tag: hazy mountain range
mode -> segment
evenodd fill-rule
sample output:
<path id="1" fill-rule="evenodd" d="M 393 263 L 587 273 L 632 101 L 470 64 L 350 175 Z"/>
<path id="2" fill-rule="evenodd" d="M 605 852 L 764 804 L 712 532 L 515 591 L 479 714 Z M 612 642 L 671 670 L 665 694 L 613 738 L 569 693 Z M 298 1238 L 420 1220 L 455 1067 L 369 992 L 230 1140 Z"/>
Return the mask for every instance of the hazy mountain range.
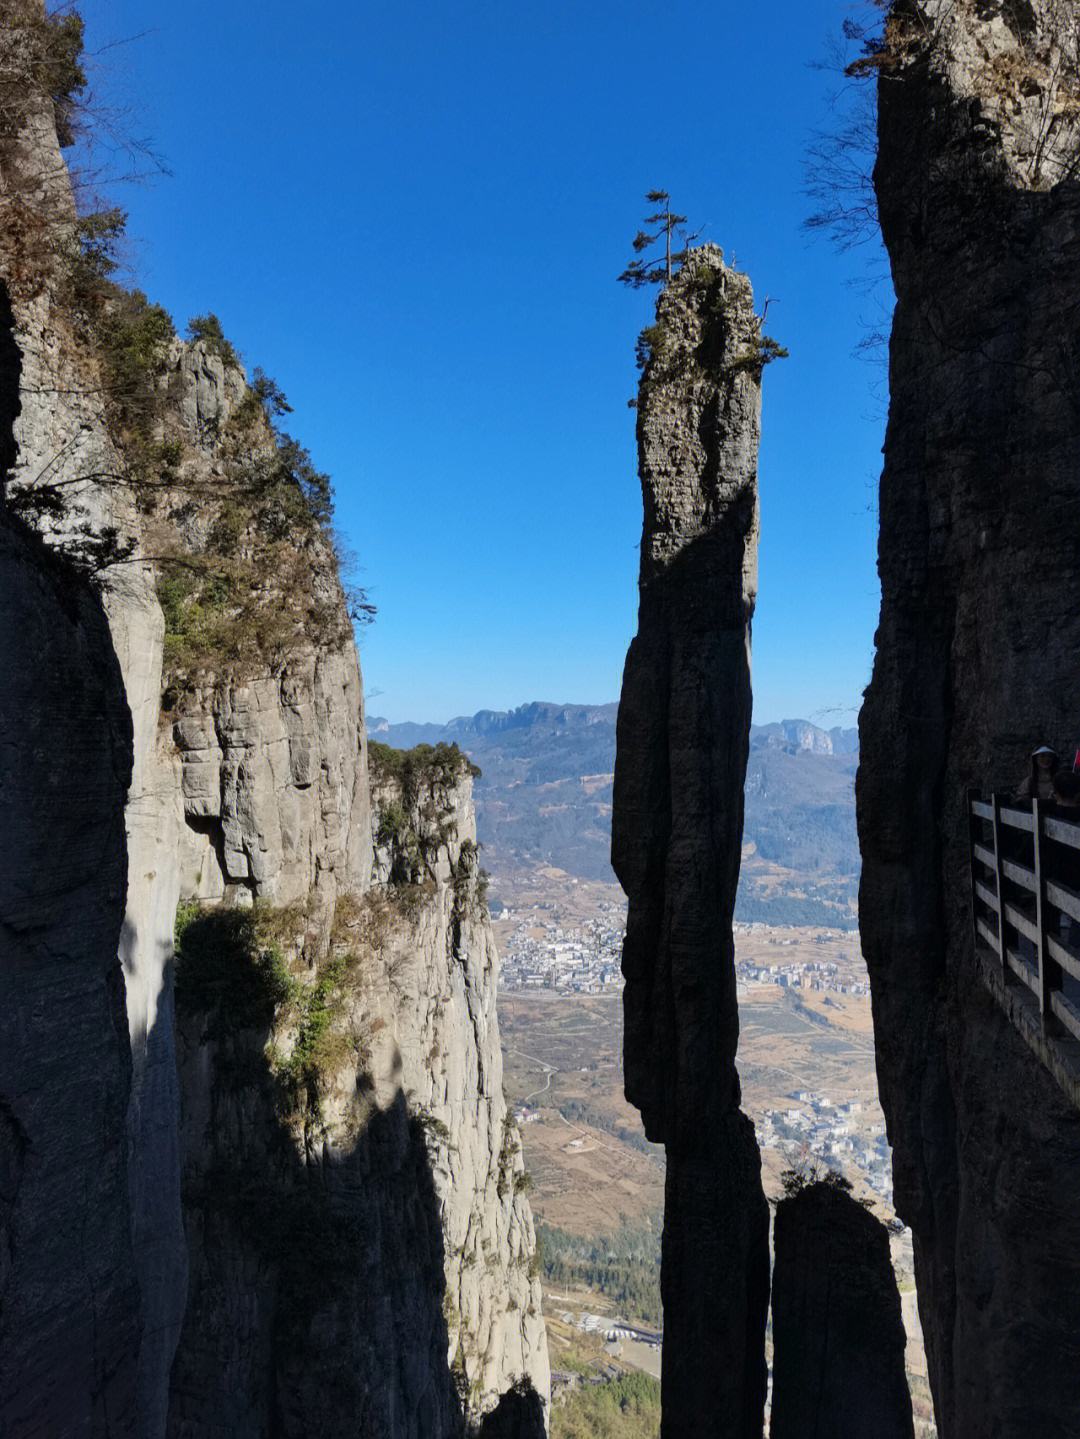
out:
<path id="1" fill-rule="evenodd" d="M 533 702 L 508 712 L 485 710 L 441 724 L 397 723 L 369 716 L 369 736 L 402 749 L 421 743 L 456 742 L 484 772 L 475 789 L 479 836 L 486 850 L 485 862 L 497 878 L 513 866 L 553 865 L 583 879 L 611 879 L 609 847 L 617 704 L 573 705 Z M 745 863 L 737 915 L 777 922 L 850 922 L 848 911 L 859 873 L 853 790 L 858 740 L 856 729 L 823 729 L 801 719 L 753 727 L 747 777 L 745 839 L 756 851 Z"/>

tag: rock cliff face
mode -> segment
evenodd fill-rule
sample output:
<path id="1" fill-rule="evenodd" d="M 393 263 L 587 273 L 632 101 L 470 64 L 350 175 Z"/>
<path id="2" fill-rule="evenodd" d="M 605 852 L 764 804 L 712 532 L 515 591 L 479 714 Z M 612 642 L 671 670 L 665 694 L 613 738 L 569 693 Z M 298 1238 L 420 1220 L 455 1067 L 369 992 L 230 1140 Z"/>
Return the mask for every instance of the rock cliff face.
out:
<path id="1" fill-rule="evenodd" d="M 666 1145 L 667 1179 L 662 1264 L 664 1312 L 663 1435 L 760 1435 L 766 1386 L 764 1335 L 768 1303 L 768 1216 L 753 1125 L 742 1112 L 735 1062 L 738 1028 L 731 921 L 738 875 L 751 708 L 749 639 L 756 585 L 757 499 L 761 337 L 748 278 L 723 265 L 722 253 L 709 245 L 698 250 L 660 296 L 656 325 L 642 335 L 648 354 L 638 401 L 639 466 L 644 500 L 638 631 L 627 658 L 619 711 L 611 861 L 630 902 L 623 960 L 626 1093 L 641 1111 L 649 1139 Z"/>
<path id="2" fill-rule="evenodd" d="M 278 395 L 246 375 L 214 324 L 186 343 L 145 296 L 118 290 L 76 218 L 60 147 L 72 30 L 45 19 L 40 0 L 19 0 L 4 31 L 0 99 L 1 273 L 11 298 L 0 332 L 0 446 L 4 459 L 3 570 L 10 613 L 24 622 L 3 636 L 10 677 L 0 708 L 0 786 L 12 809 L 1 905 L 7 1042 L 0 1065 L 0 1284 L 3 1293 L 0 1428 L 16 1434 L 370 1434 L 419 1439 L 519 1417 L 523 1437 L 543 1432 L 548 1370 L 519 1150 L 505 1119 L 494 997 L 497 962 L 480 893 L 466 776 L 457 774 L 407 818 L 425 867 L 402 900 L 376 860 L 359 667 L 326 523 L 325 480 L 274 422 Z M 183 929 L 182 1011 L 174 1009 L 174 929 Z"/>
<path id="3" fill-rule="evenodd" d="M 74 586 L 37 539 L 0 520 L 0 578 L 5 614 L 0 639 L 4 680 L 0 706 L 0 786 L 4 815 L 0 856 L 0 1433 L 35 1438 L 75 1432 L 97 1435 L 133 1432 L 140 1311 L 128 1207 L 125 1123 L 132 1077 L 118 957 L 127 873 L 122 807 L 131 771 L 131 726 L 116 658 L 99 599 L 87 586 Z"/>
<path id="4" fill-rule="evenodd" d="M 1012 786 L 1036 742 L 1075 743 L 1080 622 L 1073 596 L 1080 557 L 1076 519 L 1080 465 L 1080 375 L 1076 320 L 1080 246 L 1080 192 L 1076 179 L 1078 96 L 1076 7 L 1047 0 L 986 5 L 965 1 L 898 6 L 890 17 L 880 90 L 880 150 L 874 177 L 897 297 L 890 356 L 891 402 L 880 498 L 882 607 L 873 677 L 862 714 L 858 806 L 862 852 L 861 928 L 872 984 L 879 1080 L 893 1150 L 897 1210 L 914 1231 L 919 1302 L 940 1431 L 944 1437 L 1080 1433 L 1080 1297 L 1072 1278 L 1080 1242 L 1080 1119 L 977 977 L 970 932 L 965 789 Z"/>
<path id="5" fill-rule="evenodd" d="M 487 878 L 480 868 L 469 766 L 452 750 L 419 748 L 404 755 L 379 749 L 373 757 L 377 889 L 407 920 L 387 934 L 385 1011 L 394 1015 L 394 1075 L 425 1127 L 444 1249 L 445 1303 L 449 1345 L 469 1420 L 488 1414 L 511 1386 L 547 1398 L 548 1366 L 537 1255 L 520 1136 L 504 1097 L 496 1005 L 498 962 L 485 899 Z M 515 1406 L 522 1421 L 535 1415 L 535 1404 Z M 538 1433 L 535 1423 L 521 1424 L 522 1439 Z M 494 1419 L 484 1428 L 499 1432 Z"/>
<path id="6" fill-rule="evenodd" d="M 774 1355 L 770 1439 L 912 1439 L 913 1421 L 905 1371 L 905 1336 L 886 1227 L 835 1182 L 814 1182 L 778 1204 L 775 1218 L 772 1305 Z"/>
<path id="7" fill-rule="evenodd" d="M 480 888 L 469 778 L 463 756 L 448 749 L 427 762 L 389 750 L 375 777 L 376 882 L 361 899 L 340 903 L 325 957 L 313 965 L 305 954 L 305 914 L 278 910 L 269 931 L 232 910 L 190 911 L 181 939 L 178 972 L 181 1016 L 186 1210 L 192 1258 L 191 1292 L 174 1373 L 170 1434 L 180 1437 L 365 1433 L 439 1439 L 481 1425 L 515 1383 L 532 1395 L 536 1421 L 521 1436 L 542 1435 L 547 1360 L 531 1219 L 524 1196 L 520 1145 L 503 1097 L 494 1001 L 497 960 Z M 226 952 L 247 969 L 242 990 L 222 994 L 208 959 Z"/>

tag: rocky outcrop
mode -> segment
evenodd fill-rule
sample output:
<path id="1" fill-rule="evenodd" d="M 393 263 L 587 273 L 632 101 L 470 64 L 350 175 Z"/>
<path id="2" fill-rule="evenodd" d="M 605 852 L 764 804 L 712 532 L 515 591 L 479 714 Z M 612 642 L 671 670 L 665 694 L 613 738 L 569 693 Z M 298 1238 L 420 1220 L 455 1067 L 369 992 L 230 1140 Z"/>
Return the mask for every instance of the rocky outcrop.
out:
<path id="1" fill-rule="evenodd" d="M 390 750 L 375 774 L 376 883 L 360 901 L 340 906 L 327 955 L 314 965 L 304 953 L 304 916 L 279 911 L 273 933 L 251 934 L 235 911 L 206 911 L 190 919 L 181 941 L 178 973 L 184 1038 L 185 1196 L 192 1255 L 191 1295 L 173 1377 L 171 1434 L 178 1439 L 279 1434 L 439 1439 L 475 1431 L 493 1410 L 532 1403 L 536 1421 L 513 1432 L 530 1439 L 543 1436 L 548 1374 L 533 1230 L 524 1190 L 520 1142 L 503 1098 L 495 1000 L 497 961 L 481 890 L 467 761 L 446 748 L 418 758 Z M 244 989 L 221 996 L 205 960 L 248 966 Z M 259 971 L 259 944 L 276 957 Z"/>
<path id="2" fill-rule="evenodd" d="M 519 1433 L 525 1439 L 538 1435 L 536 1401 L 547 1404 L 549 1377 L 537 1254 L 520 1133 L 505 1101 L 496 1004 L 498 959 L 485 898 L 488 878 L 480 868 L 470 768 L 455 748 L 421 746 L 404 754 L 379 748 L 372 763 L 376 873 L 388 902 L 408 917 L 387 932 L 389 1002 L 402 1089 L 425 1125 L 443 1239 L 448 1342 L 470 1424 L 486 1418 L 484 1433 Z"/>
<path id="3" fill-rule="evenodd" d="M 1035 742 L 1074 743 L 1080 684 L 1076 663 L 1080 624 L 1072 595 L 1080 563 L 1075 516 L 1080 445 L 1076 296 L 1080 240 L 1080 191 L 1076 178 L 1078 95 L 1075 7 L 1046 0 L 991 4 L 941 2 L 896 6 L 880 56 L 880 149 L 874 178 L 897 298 L 890 354 L 890 411 L 880 496 L 882 608 L 874 673 L 862 713 L 858 805 L 863 871 L 859 919 L 871 977 L 879 1080 L 893 1150 L 896 1208 L 913 1231 L 920 1310 L 940 1433 L 945 1437 L 1080 1433 L 1079 1297 L 1071 1277 L 1080 1245 L 1080 1118 L 984 988 L 972 956 L 965 789 L 1014 785 Z"/>
<path id="4" fill-rule="evenodd" d="M 3 636 L 12 681 L 0 701 L 0 778 L 11 809 L 3 900 L 6 1044 L 0 1064 L 0 1282 L 3 1287 L 0 1429 L 18 1434 L 377 1434 L 395 1439 L 455 1434 L 496 1414 L 525 1434 L 523 1415 L 546 1412 L 547 1364 L 519 1147 L 505 1117 L 494 1003 L 496 957 L 480 895 L 470 803 L 457 778 L 409 819 L 431 873 L 400 891 L 376 866 L 359 666 L 329 530 L 329 482 L 275 422 L 283 400 L 271 381 L 248 377 L 211 316 L 183 342 L 162 310 L 111 283 L 107 255 L 77 222 L 57 134 L 78 75 L 78 26 L 46 18 L 41 0 L 18 0 L 0 41 L 0 180 L 5 206 L 0 258 L 12 305 L 0 318 L 0 448 L 4 463 L 2 576 L 19 629 Z M 185 935 L 181 1014 L 174 1004 L 174 924 Z"/>
<path id="5" fill-rule="evenodd" d="M 768 1217 L 753 1126 L 742 1112 L 735 1060 L 738 1026 L 731 922 L 738 876 L 751 708 L 749 639 L 756 584 L 761 337 L 748 278 L 723 265 L 722 253 L 710 245 L 697 250 L 659 297 L 656 325 L 642 334 L 647 356 L 638 402 L 638 448 L 645 513 L 641 558 L 638 631 L 628 653 L 619 710 L 611 861 L 630 902 L 623 955 L 626 1095 L 641 1111 L 648 1138 L 666 1145 L 667 1181 L 662 1266 L 664 1314 L 663 1435 L 761 1435 L 766 1385 L 764 1338 L 768 1300 Z"/>
<path id="6" fill-rule="evenodd" d="M 912 1439 L 913 1419 L 905 1371 L 905 1335 L 886 1227 L 834 1180 L 813 1182 L 778 1203 L 775 1216 L 772 1315 L 774 1355 L 770 1439 Z"/>

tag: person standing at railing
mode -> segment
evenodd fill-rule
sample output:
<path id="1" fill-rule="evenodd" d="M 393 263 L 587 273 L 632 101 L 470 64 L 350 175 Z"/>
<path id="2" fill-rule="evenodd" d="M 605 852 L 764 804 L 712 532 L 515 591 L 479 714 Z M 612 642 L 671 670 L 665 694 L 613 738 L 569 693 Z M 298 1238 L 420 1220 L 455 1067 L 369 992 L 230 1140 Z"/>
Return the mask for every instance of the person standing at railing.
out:
<path id="1" fill-rule="evenodd" d="M 1046 745 L 1042 745 L 1033 751 L 1030 758 L 1030 769 L 1016 789 L 1014 797 L 1017 801 L 1029 801 L 1035 798 L 1046 801 L 1054 801 L 1054 779 L 1059 767 L 1059 757 L 1056 751 Z"/>

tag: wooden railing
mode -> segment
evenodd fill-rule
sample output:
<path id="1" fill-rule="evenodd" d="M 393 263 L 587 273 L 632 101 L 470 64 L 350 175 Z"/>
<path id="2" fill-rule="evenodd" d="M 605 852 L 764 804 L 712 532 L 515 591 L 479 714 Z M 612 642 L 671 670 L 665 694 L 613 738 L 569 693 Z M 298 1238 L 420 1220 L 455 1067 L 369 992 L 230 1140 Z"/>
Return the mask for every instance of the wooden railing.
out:
<path id="1" fill-rule="evenodd" d="M 1080 820 L 1064 819 L 1063 812 L 1034 800 L 1029 809 L 997 794 L 986 800 L 973 790 L 969 794 L 972 908 L 975 946 L 982 959 L 998 969 L 1004 990 L 1020 981 L 1032 993 L 1045 1039 L 1080 1040 Z"/>

